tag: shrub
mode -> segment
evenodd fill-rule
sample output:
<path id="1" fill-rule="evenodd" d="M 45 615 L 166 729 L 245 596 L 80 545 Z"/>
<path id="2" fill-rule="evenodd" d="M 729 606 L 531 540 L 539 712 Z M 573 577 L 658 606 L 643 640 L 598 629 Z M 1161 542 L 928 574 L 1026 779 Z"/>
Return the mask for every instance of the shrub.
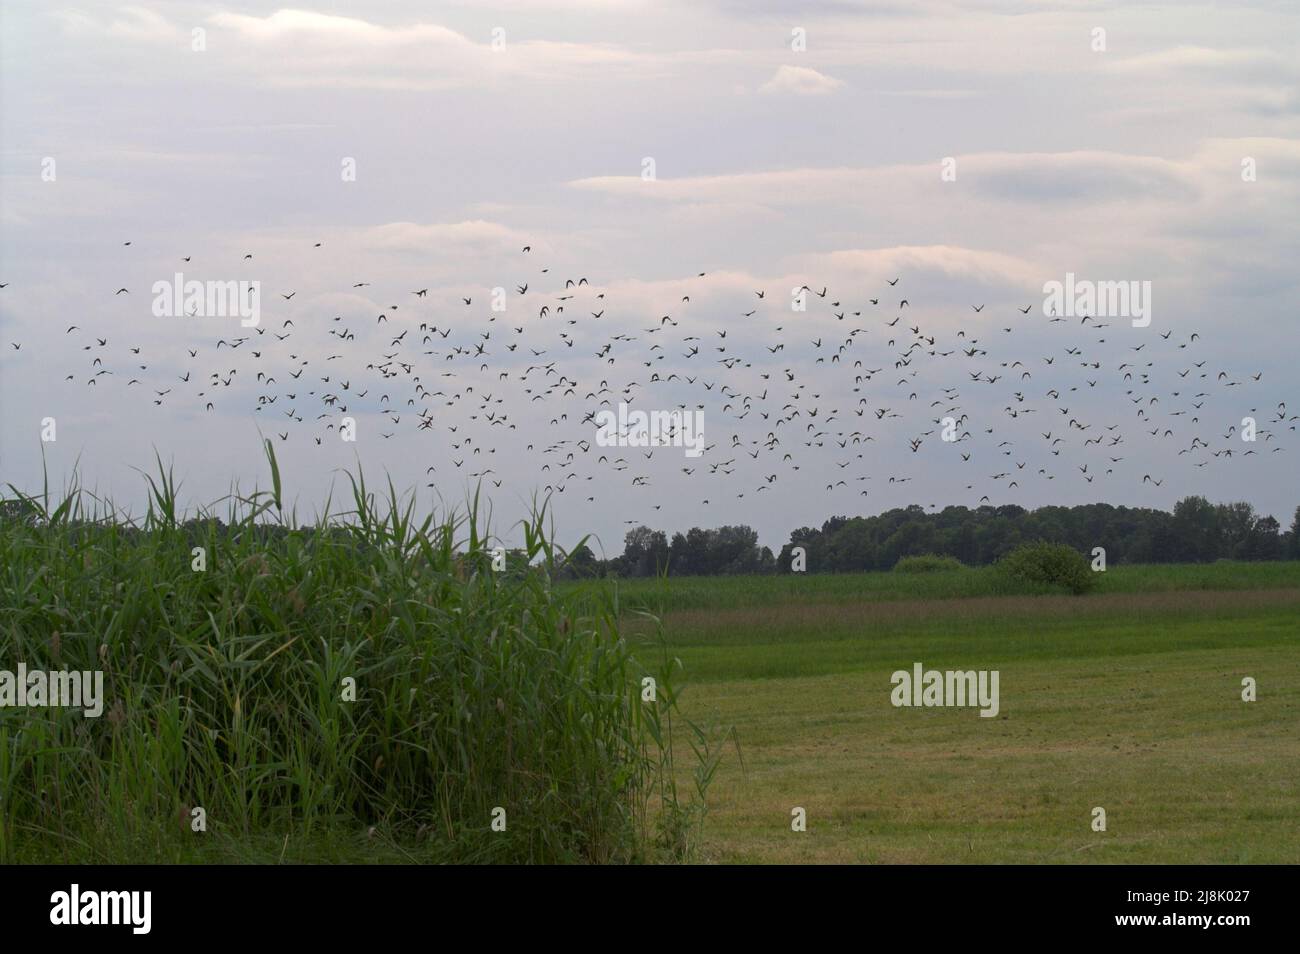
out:
<path id="1" fill-rule="evenodd" d="M 894 572 L 907 573 L 926 573 L 950 571 L 963 569 L 964 565 L 955 558 L 930 554 L 907 556 L 899 559 L 893 568 Z"/>
<path id="2" fill-rule="evenodd" d="M 1068 545 L 1044 542 L 1036 542 L 1021 545 L 1000 559 L 996 565 L 1002 575 L 1016 582 L 1061 587 L 1077 595 L 1088 592 L 1096 586 L 1097 580 L 1085 557 Z"/>

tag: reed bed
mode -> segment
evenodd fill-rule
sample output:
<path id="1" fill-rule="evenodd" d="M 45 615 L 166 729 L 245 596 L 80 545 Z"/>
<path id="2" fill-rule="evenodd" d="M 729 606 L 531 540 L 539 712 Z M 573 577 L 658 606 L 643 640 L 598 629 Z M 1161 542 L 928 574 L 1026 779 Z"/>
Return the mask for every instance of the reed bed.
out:
<path id="1" fill-rule="evenodd" d="M 351 507 L 302 525 L 285 510 L 279 465 L 267 441 L 272 486 L 182 515 L 174 477 L 159 458 L 146 514 L 135 520 L 73 482 L 59 494 L 11 492 L 0 504 L 0 669 L 103 671 L 105 713 L 97 719 L 70 708 L 0 708 L 0 861 L 103 862 L 393 860 L 441 862 L 652 862 L 690 859 L 720 748 L 715 735 L 679 716 L 675 664 L 662 650 L 649 670 L 620 635 L 621 610 L 614 587 L 598 582 L 557 586 L 568 551 L 556 544 L 543 501 L 522 527 L 528 566 L 505 574 L 493 568 L 494 539 L 476 493 L 463 508 L 418 518 L 414 498 L 387 485 L 376 495 L 360 471 L 350 477 Z M 674 741 L 696 761 L 679 772 L 673 761 Z"/>

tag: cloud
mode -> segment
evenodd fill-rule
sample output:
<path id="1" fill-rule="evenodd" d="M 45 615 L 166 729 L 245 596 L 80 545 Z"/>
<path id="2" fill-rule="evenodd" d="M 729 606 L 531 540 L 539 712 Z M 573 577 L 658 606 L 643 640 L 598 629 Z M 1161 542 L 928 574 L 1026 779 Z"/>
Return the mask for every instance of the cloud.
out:
<path id="1" fill-rule="evenodd" d="M 142 42 L 161 42 L 174 43 L 183 37 L 188 37 L 188 32 L 170 24 L 164 17 L 144 7 L 124 6 L 117 10 L 118 15 L 106 23 L 101 23 L 77 10 L 55 11 L 53 15 L 66 29 L 80 33 L 100 33 L 115 39 Z"/>
<path id="2" fill-rule="evenodd" d="M 1074 151 L 1057 153 L 981 153 L 956 157 L 960 195 L 968 191 L 992 199 L 1030 203 L 1188 199 L 1196 195 L 1188 164 L 1160 158 L 1099 151 Z M 799 168 L 646 181 L 636 176 L 591 177 L 570 182 L 571 187 L 594 192 L 680 202 L 720 202 L 786 206 L 814 202 L 840 203 L 877 200 L 881 195 L 895 196 L 909 190 L 920 195 L 930 194 L 939 180 L 939 157 L 932 162 L 868 167 Z"/>
<path id="3" fill-rule="evenodd" d="M 411 222 L 395 222 L 369 228 L 362 233 L 361 240 L 363 247 L 378 251 L 397 251 L 423 254 L 434 253 L 445 254 L 449 248 L 461 251 L 470 250 L 482 253 L 518 252 L 523 246 L 534 242 L 530 237 L 500 224 L 483 220 L 470 220 L 457 223 L 418 224 Z"/>
<path id="4" fill-rule="evenodd" d="M 666 49 L 648 53 L 621 43 L 523 38 L 511 27 L 484 28 L 479 36 L 463 33 L 438 24 L 418 22 L 400 26 L 384 26 L 361 19 L 299 10 L 280 10 L 266 17 L 224 12 L 213 15 L 208 21 L 217 30 L 230 31 L 252 51 L 237 55 L 241 75 L 257 76 L 278 86 L 401 89 L 483 88 L 497 81 L 544 83 L 589 80 L 594 74 L 605 80 L 634 76 L 640 81 L 677 74 L 683 67 L 742 62 L 747 58 L 742 51 L 722 49 Z"/>
<path id="5" fill-rule="evenodd" d="M 981 154 L 958 160 L 959 175 L 968 174 L 977 189 L 990 196 L 1017 202 L 1117 202 L 1163 200 L 1194 201 L 1196 192 L 1186 164 L 1161 158 L 1094 151 L 1073 151 L 1062 153 Z"/>
<path id="6" fill-rule="evenodd" d="M 809 274 L 827 275 L 827 282 L 839 280 L 857 285 L 879 283 L 903 272 L 913 275 L 927 273 L 974 281 L 988 285 L 1004 285 L 1010 288 L 1035 287 L 1042 282 L 1043 268 L 1023 258 L 990 250 L 944 245 L 900 246 L 871 249 L 848 249 L 800 257 L 801 268 Z"/>
<path id="7" fill-rule="evenodd" d="M 1183 46 L 1116 59 L 1105 64 L 1116 71 L 1125 72 L 1157 72 L 1188 69 L 1204 70 L 1213 69 L 1258 68 L 1273 70 L 1293 69 L 1287 57 L 1262 49 L 1218 49 L 1196 46 Z"/>
<path id="8" fill-rule="evenodd" d="M 773 77 L 760 87 L 761 92 L 771 94 L 826 95 L 844 85 L 841 81 L 825 75 L 811 68 L 782 65 L 777 70 Z"/>
<path id="9" fill-rule="evenodd" d="M 641 196 L 670 201 L 696 201 L 764 204 L 770 202 L 781 204 L 821 199 L 828 201 L 840 196 L 869 170 L 842 167 L 824 168 L 805 168 L 651 180 L 647 181 L 638 176 L 614 176 L 592 177 L 571 181 L 568 185 L 578 189 L 615 195 Z"/>
<path id="10" fill-rule="evenodd" d="M 710 51 L 645 54 L 616 43 L 517 38 L 508 30 L 484 29 L 478 38 L 435 23 L 418 22 L 392 27 L 357 18 L 296 9 L 281 9 L 265 17 L 223 10 L 205 19 L 212 62 L 238 80 L 289 88 L 424 89 L 481 88 L 498 80 L 542 82 L 579 79 L 599 71 L 603 76 L 633 70 L 642 78 L 672 70 L 677 63 L 715 60 Z M 121 41 L 176 47 L 190 32 L 143 8 L 123 7 L 111 21 L 98 20 L 76 10 L 55 15 L 67 30 L 82 34 L 103 34 Z M 717 51 L 717 59 L 726 59 L 727 51 Z"/>

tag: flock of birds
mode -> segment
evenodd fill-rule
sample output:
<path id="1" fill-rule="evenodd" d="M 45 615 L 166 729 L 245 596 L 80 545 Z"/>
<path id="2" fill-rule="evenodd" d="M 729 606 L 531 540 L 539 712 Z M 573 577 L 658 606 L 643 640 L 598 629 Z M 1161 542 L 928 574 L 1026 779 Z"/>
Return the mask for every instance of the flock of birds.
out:
<path id="1" fill-rule="evenodd" d="M 1163 485 L 1168 473 L 1130 464 L 1136 446 L 1160 448 L 1160 466 L 1223 466 L 1284 451 L 1280 437 L 1300 420 L 1282 402 L 1259 413 L 1242 391 L 1261 382 L 1262 372 L 1239 375 L 1216 364 L 1196 333 L 1128 329 L 1128 321 L 1064 318 L 1017 306 L 999 321 L 979 302 L 955 331 L 909 319 L 911 290 L 899 275 L 857 302 L 818 286 L 803 286 L 806 311 L 792 312 L 787 296 L 758 288 L 730 319 L 693 315 L 690 294 L 631 328 L 599 284 L 579 274 L 557 279 L 523 247 L 507 311 L 493 311 L 479 294 L 436 302 L 428 288 L 385 289 L 377 300 L 369 281 L 340 282 L 360 305 L 347 315 L 311 314 L 294 288 L 274 292 L 294 314 L 249 327 L 203 319 L 188 327 L 225 333 L 185 351 L 184 367 L 151 365 L 146 347 L 121 343 L 121 329 L 72 323 L 62 334 L 80 365 L 64 381 L 82 388 L 139 390 L 156 409 L 186 402 L 203 413 L 254 414 L 282 441 L 336 441 L 343 417 L 351 416 L 386 441 L 405 431 L 441 433 L 446 445 L 429 454 L 431 487 L 442 473 L 500 486 L 508 476 L 548 493 L 573 492 L 592 503 L 600 493 L 628 496 L 655 486 L 654 460 L 677 468 L 701 490 L 700 506 L 723 494 L 761 496 L 782 481 L 800 481 L 798 491 L 868 496 L 874 484 L 908 484 L 922 468 L 942 468 L 964 487 L 969 505 L 1011 501 L 1032 480 Z M 622 402 L 639 409 L 702 411 L 707 439 L 702 457 L 687 458 L 675 447 L 602 447 L 595 438 L 597 412 Z M 1257 441 L 1242 442 L 1236 428 L 1247 414 L 1259 418 Z M 148 290 L 120 287 L 113 294 L 148 299 Z"/>

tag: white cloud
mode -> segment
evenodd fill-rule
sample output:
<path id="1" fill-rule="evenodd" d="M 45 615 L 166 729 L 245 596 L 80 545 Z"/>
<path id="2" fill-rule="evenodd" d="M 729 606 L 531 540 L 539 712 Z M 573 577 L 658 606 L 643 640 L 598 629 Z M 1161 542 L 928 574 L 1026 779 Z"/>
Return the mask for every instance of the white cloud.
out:
<path id="1" fill-rule="evenodd" d="M 773 77 L 760 87 L 760 92 L 772 94 L 823 95 L 830 93 L 844 85 L 841 81 L 825 75 L 811 68 L 782 65 L 777 70 Z"/>
<path id="2" fill-rule="evenodd" d="M 1075 151 L 1056 153 L 982 153 L 956 157 L 961 196 L 970 193 L 996 199 L 1025 202 L 1125 201 L 1192 197 L 1195 191 L 1188 164 L 1163 158 L 1097 151 Z M 930 162 L 862 167 L 801 168 L 645 181 L 637 176 L 590 177 L 568 183 L 575 188 L 614 195 L 680 202 L 720 202 L 786 206 L 814 202 L 875 202 L 882 196 L 895 196 L 911 191 L 919 201 L 932 194 L 939 179 L 939 157 Z"/>
<path id="3" fill-rule="evenodd" d="M 390 27 L 359 18 L 283 8 L 265 17 L 222 10 L 205 19 L 212 64 L 238 81 L 293 88 L 411 89 L 480 88 L 497 80 L 553 81 L 579 79 L 598 71 L 607 77 L 617 71 L 636 70 L 639 77 L 663 72 L 675 63 L 713 60 L 710 50 L 648 54 L 614 43 L 515 38 L 508 29 L 499 48 L 490 28 L 477 37 L 434 23 L 418 22 Z M 143 7 L 123 7 L 112 20 L 98 20 L 77 10 L 55 14 L 66 30 L 82 34 L 102 33 L 119 40 L 176 47 L 190 32 Z"/>
<path id="4" fill-rule="evenodd" d="M 995 251 L 946 245 L 900 246 L 884 248 L 839 250 L 825 254 L 804 256 L 799 260 L 803 269 L 810 274 L 825 275 L 828 282 L 836 280 L 855 285 L 878 284 L 902 272 L 935 274 L 978 281 L 983 284 L 1023 288 L 1034 287 L 1042 282 L 1043 268 L 1023 258 Z"/>
<path id="5" fill-rule="evenodd" d="M 469 220 L 456 223 L 419 224 L 411 222 L 396 222 L 370 228 L 361 233 L 362 246 L 373 250 L 444 254 L 450 249 L 461 251 L 468 249 L 488 253 L 519 252 L 524 245 L 533 244 L 533 239 L 501 224 L 483 220 Z"/>
<path id="6" fill-rule="evenodd" d="M 1126 72 L 1151 72 L 1182 69 L 1209 69 L 1243 67 L 1285 67 L 1289 65 L 1288 59 L 1270 51 L 1259 49 L 1218 49 L 1196 46 L 1183 46 L 1113 60 L 1105 64 L 1116 70 Z"/>

